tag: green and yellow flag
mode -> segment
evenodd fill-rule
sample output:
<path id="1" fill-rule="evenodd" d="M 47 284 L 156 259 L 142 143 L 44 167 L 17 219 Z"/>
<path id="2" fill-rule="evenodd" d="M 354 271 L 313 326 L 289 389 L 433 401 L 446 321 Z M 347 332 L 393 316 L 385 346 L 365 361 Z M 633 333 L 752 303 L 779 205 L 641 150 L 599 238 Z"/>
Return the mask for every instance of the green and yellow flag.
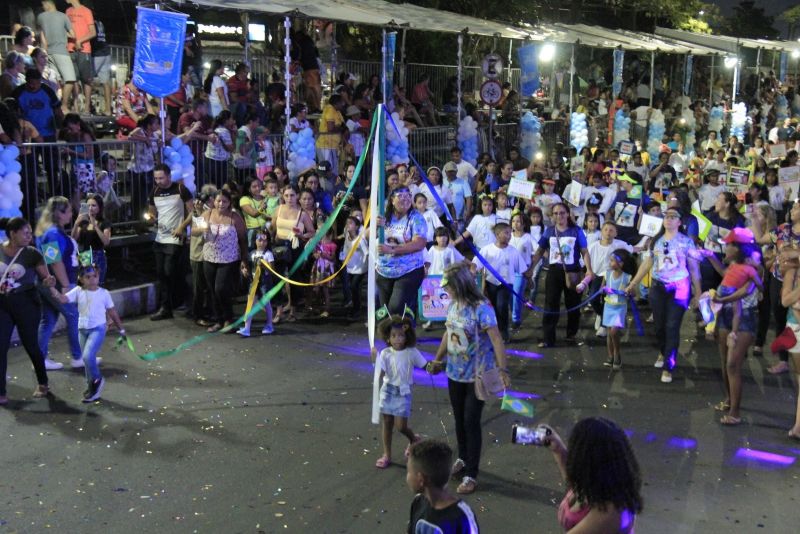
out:
<path id="1" fill-rule="evenodd" d="M 61 253 L 57 242 L 48 242 L 41 245 L 41 251 L 47 265 L 55 263 L 62 260 Z"/>
<path id="2" fill-rule="evenodd" d="M 511 396 L 506 393 L 503 397 L 501 405 L 501 410 L 511 411 L 512 412 L 523 416 L 532 418 L 534 415 L 534 408 L 532 404 Z"/>

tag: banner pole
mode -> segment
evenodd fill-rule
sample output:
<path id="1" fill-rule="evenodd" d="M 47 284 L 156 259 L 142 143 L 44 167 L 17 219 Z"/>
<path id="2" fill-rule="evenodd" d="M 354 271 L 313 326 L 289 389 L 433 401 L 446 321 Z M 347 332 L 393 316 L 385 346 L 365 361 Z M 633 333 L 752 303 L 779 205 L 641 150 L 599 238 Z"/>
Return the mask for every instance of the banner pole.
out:
<path id="1" fill-rule="evenodd" d="M 166 114 L 164 102 L 164 98 L 160 96 L 159 101 L 159 114 L 161 126 L 161 143 L 159 149 L 159 156 L 161 161 L 163 162 L 163 155 L 164 147 L 166 144 L 166 125 L 165 127 Z M 162 11 L 162 6 L 160 3 L 156 3 L 153 8 L 157 11 Z"/>
<path id="2" fill-rule="evenodd" d="M 285 163 L 288 159 L 290 126 L 289 126 L 291 115 L 291 82 L 292 78 L 291 71 L 291 37 L 290 33 L 292 25 L 291 18 L 287 15 L 284 20 L 284 26 L 285 32 L 284 41 L 285 53 L 284 57 L 285 69 L 284 77 L 285 87 L 285 124 L 283 148 L 283 157 Z"/>
<path id="3" fill-rule="evenodd" d="M 379 104 L 375 112 L 377 116 L 376 134 L 373 140 L 372 167 L 369 211 L 371 215 L 369 226 L 369 246 L 367 292 L 367 300 L 368 320 L 367 324 L 370 349 L 375 348 L 376 306 L 377 293 L 376 288 L 377 275 L 376 270 L 379 238 L 377 220 L 377 215 L 384 216 L 383 203 L 382 174 L 384 153 L 380 142 L 385 125 L 383 104 Z M 379 391 L 380 387 L 379 378 L 380 371 L 377 365 L 375 365 L 373 380 L 373 390 L 371 420 L 373 424 L 379 424 Z M 380 241 L 382 241 L 383 235 L 381 230 Z"/>

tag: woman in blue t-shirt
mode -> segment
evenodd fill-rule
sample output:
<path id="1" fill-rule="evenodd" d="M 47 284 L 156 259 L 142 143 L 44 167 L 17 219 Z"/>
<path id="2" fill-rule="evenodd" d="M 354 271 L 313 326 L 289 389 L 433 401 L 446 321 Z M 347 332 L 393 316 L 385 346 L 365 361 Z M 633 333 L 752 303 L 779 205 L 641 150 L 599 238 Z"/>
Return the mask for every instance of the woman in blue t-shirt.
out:
<path id="1" fill-rule="evenodd" d="M 494 309 L 478 288 L 469 263 L 463 262 L 446 267 L 440 286 L 447 292 L 451 302 L 448 309 L 445 332 L 434 359 L 429 365 L 429 372 L 436 373 L 441 370 L 443 358 L 447 357 L 446 371 L 450 399 L 454 417 L 458 444 L 458 457 L 451 470 L 452 475 L 462 475 L 462 481 L 456 491 L 460 494 L 473 493 L 476 488 L 482 442 L 481 417 L 484 401 L 477 398 L 475 391 L 476 376 L 482 372 L 498 368 L 504 387 L 510 386 L 505 350 Z"/>
<path id="2" fill-rule="evenodd" d="M 78 253 L 77 243 L 64 231 L 64 226 L 71 222 L 73 213 L 72 206 L 66 197 L 56 196 L 49 199 L 37 223 L 35 231 L 37 248 L 42 252 L 51 272 L 56 278 L 56 289 L 65 294 L 77 284 Z M 63 364 L 48 359 L 49 343 L 59 315 L 63 315 L 65 319 L 73 368 L 83 368 L 82 353 L 79 340 L 77 304 L 62 304 L 51 297 L 48 290 L 42 293 L 43 300 L 41 321 L 39 325 L 38 341 L 48 370 L 62 369 Z"/>
<path id="3" fill-rule="evenodd" d="M 378 225 L 384 227 L 384 243 L 378 245 L 377 276 L 377 285 L 380 306 L 386 305 L 391 314 L 402 314 L 406 306 L 416 313 L 418 291 L 424 277 L 424 250 L 426 245 L 427 227 L 424 217 L 412 208 L 412 195 L 408 187 L 401 186 L 392 190 L 384 218 L 378 218 Z"/>
<path id="4" fill-rule="evenodd" d="M 580 311 L 579 307 L 581 295 L 594 277 L 585 234 L 570 218 L 567 204 L 557 203 L 551 206 L 551 216 L 555 224 L 546 228 L 538 243 L 539 247 L 533 256 L 531 264 L 536 265 L 543 255 L 547 255 L 549 267 L 545 281 L 545 310 L 542 321 L 543 337 L 538 346 L 544 348 L 552 347 L 555 343 L 556 328 L 558 323 L 562 292 L 566 307 L 570 310 L 567 315 L 567 324 L 566 341 L 574 343 L 580 324 Z M 580 262 L 582 256 L 586 269 L 585 276 L 581 277 L 582 273 Z"/>

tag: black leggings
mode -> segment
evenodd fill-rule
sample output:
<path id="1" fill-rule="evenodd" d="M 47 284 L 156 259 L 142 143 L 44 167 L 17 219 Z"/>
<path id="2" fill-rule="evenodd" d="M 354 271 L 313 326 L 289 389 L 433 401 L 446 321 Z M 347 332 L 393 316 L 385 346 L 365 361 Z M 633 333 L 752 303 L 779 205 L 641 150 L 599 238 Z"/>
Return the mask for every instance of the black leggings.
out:
<path id="1" fill-rule="evenodd" d="M 360 313 L 361 309 L 361 286 L 366 275 L 366 273 L 355 274 L 347 273 L 344 275 L 349 284 L 349 290 L 347 295 L 352 303 L 352 313 L 355 314 Z"/>
<path id="2" fill-rule="evenodd" d="M 567 315 L 567 321 L 566 338 L 574 338 L 579 330 L 580 322 L 580 311 L 577 307 L 581 301 L 580 295 L 573 289 L 567 288 L 564 269 L 557 265 L 552 265 L 547 272 L 545 283 L 545 309 L 554 312 L 559 312 L 561 305 L 561 295 L 564 294 L 564 302 L 567 309 L 572 309 Z M 543 314 L 542 322 L 543 332 L 543 341 L 549 345 L 554 345 L 556 338 L 556 330 L 560 315 L 555 313 Z"/>
<path id="3" fill-rule="evenodd" d="M 481 415 L 485 403 L 476 397 L 474 383 L 459 382 L 448 379 L 448 389 L 455 422 L 456 435 L 458 444 L 458 457 L 465 462 L 465 475 L 476 479 L 478 474 L 482 442 Z"/>
<path id="4" fill-rule="evenodd" d="M 416 315 L 417 311 L 418 292 L 423 280 L 425 276 L 424 268 L 420 267 L 396 278 L 386 278 L 378 274 L 376 278 L 376 283 L 379 299 L 380 306 L 386 305 L 391 314 L 401 315 L 407 305 Z"/>
<path id="5" fill-rule="evenodd" d="M 38 385 L 48 386 L 48 380 L 43 356 L 38 341 L 38 328 L 41 315 L 41 305 L 36 288 L 26 291 L 0 296 L 0 395 L 6 396 L 6 383 L 8 356 L 12 331 L 16 325 L 21 342 L 27 353 L 33 365 Z"/>
<path id="6" fill-rule="evenodd" d="M 203 262 L 203 269 L 208 288 L 211 293 L 214 317 L 215 322 L 221 324 L 228 322 L 232 322 L 234 317 L 232 305 L 232 299 L 237 278 L 239 262 L 235 261 L 227 264 L 222 264 L 207 262 Z"/>

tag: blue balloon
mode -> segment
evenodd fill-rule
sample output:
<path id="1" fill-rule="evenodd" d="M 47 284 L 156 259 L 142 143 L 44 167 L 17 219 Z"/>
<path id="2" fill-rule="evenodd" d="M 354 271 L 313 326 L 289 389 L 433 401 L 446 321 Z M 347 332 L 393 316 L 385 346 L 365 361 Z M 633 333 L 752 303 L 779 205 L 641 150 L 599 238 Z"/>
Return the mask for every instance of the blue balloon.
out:
<path id="1" fill-rule="evenodd" d="M 5 149 L 0 157 L 3 162 L 7 163 L 17 159 L 20 153 L 18 148 L 14 145 L 8 145 Z"/>
<path id="2" fill-rule="evenodd" d="M 181 155 L 177 152 L 173 152 L 169 157 L 170 161 L 174 163 L 179 163 L 181 159 Z"/>
<path id="3" fill-rule="evenodd" d="M 179 150 L 182 145 L 183 147 L 183 143 L 181 139 L 177 137 L 175 137 L 170 141 L 170 146 L 175 150 Z"/>
<path id="4" fill-rule="evenodd" d="M 6 162 L 6 174 L 15 173 L 20 173 L 22 168 L 21 164 L 15 160 L 11 160 L 10 162 Z"/>

